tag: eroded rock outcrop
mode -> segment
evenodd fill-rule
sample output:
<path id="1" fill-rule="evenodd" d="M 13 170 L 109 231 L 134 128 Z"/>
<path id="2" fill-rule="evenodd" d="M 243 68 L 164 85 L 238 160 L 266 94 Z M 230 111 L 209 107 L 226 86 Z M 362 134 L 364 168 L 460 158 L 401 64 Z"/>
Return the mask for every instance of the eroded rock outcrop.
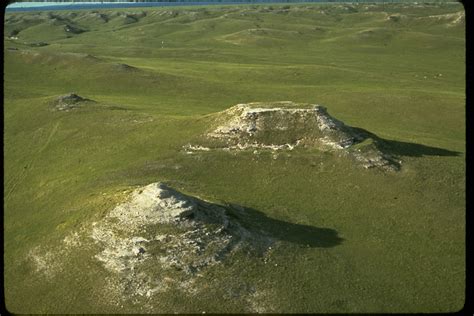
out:
<path id="1" fill-rule="evenodd" d="M 79 107 L 83 104 L 89 102 L 95 102 L 89 99 L 85 98 L 84 98 L 74 93 L 68 93 L 70 94 L 63 95 L 56 98 L 52 103 L 54 107 L 55 110 L 60 111 L 68 111 L 75 108 Z"/>
<path id="2" fill-rule="evenodd" d="M 239 280 L 242 263 L 277 267 L 274 254 L 280 251 L 285 244 L 291 247 L 335 247 L 343 241 L 335 230 L 288 222 L 272 218 L 255 209 L 234 204 L 216 204 L 177 191 L 160 182 L 133 189 L 117 192 L 106 199 L 119 202 L 94 222 L 81 225 L 67 234 L 60 245 L 40 245 L 31 250 L 27 258 L 30 264 L 49 282 L 54 282 L 76 267 L 77 260 L 84 260 L 87 266 L 97 268 L 101 279 L 95 293 L 112 304 L 118 306 L 131 303 L 142 311 L 148 313 L 157 311 L 161 300 L 180 293 L 184 299 L 193 299 L 210 290 L 219 292 L 224 291 L 222 296 L 240 300 L 250 312 L 272 311 L 271 301 L 274 293 L 271 287 L 249 280 Z"/>
<path id="3" fill-rule="evenodd" d="M 181 193 L 161 183 L 153 183 L 133 192 L 127 202 L 118 205 L 100 222 L 94 223 L 91 232 L 91 236 L 101 251 L 95 256 L 109 271 L 118 275 L 125 295 L 151 296 L 153 293 L 167 290 L 171 285 L 170 280 L 180 280 L 180 286 L 192 290 L 192 283 L 199 272 L 207 267 L 217 264 L 231 254 L 242 248 L 262 255 L 272 242 L 271 238 L 250 232 L 228 214 L 226 208 Z"/>
<path id="4" fill-rule="evenodd" d="M 384 142 L 373 134 L 361 129 L 348 126 L 330 115 L 325 107 L 318 105 L 296 103 L 288 101 L 283 102 L 239 104 L 219 114 L 214 127 L 195 144 L 188 144 L 183 148 L 189 153 L 197 151 L 209 151 L 213 149 L 235 150 L 256 149 L 283 150 L 292 150 L 297 147 L 305 148 L 316 148 L 323 151 L 336 151 L 341 154 L 349 156 L 365 168 L 378 168 L 386 170 L 398 170 L 400 162 L 382 149 Z"/>
<path id="5" fill-rule="evenodd" d="M 342 122 L 335 119 L 328 114 L 326 108 L 321 106 L 315 106 L 307 108 L 293 108 L 297 104 L 290 102 L 278 102 L 274 108 L 262 103 L 239 104 L 230 109 L 225 115 L 232 115 L 229 120 L 208 134 L 209 137 L 232 140 L 262 143 L 268 145 L 270 141 L 280 146 L 285 144 L 296 145 L 312 142 L 338 149 L 350 146 L 359 136 L 349 130 Z"/>

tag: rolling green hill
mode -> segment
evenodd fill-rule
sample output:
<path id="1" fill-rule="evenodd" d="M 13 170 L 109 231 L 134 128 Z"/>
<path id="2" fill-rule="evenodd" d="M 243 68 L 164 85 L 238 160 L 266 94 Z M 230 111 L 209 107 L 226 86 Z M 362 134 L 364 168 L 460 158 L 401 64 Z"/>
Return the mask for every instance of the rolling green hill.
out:
<path id="1" fill-rule="evenodd" d="M 5 297 L 8 310 L 15 313 L 305 312 L 453 312 L 465 305 L 465 27 L 463 7 L 456 4 L 418 5 L 406 4 L 312 4 L 227 6 L 5 13 L 4 36 L 4 227 Z M 239 251 L 218 264 L 201 271 L 191 282 L 176 273 L 160 279 L 163 289 L 149 296 L 120 291 L 126 280 L 106 269 L 96 257 L 99 246 L 90 241 L 90 230 L 136 188 L 160 181 L 184 193 L 234 210 L 248 231 L 265 231 L 275 242 L 263 258 Z M 210 129 L 220 112 L 240 103 L 288 101 L 324 105 L 334 117 L 353 127 L 363 129 L 388 142 L 402 162 L 400 171 L 391 173 L 376 169 L 363 169 L 336 153 L 316 149 L 216 151 L 187 153 L 183 148 Z M 79 102 L 66 111 L 55 108 L 58 98 L 71 92 L 92 101 Z M 144 270 L 142 277 L 156 278 L 154 267 Z"/>

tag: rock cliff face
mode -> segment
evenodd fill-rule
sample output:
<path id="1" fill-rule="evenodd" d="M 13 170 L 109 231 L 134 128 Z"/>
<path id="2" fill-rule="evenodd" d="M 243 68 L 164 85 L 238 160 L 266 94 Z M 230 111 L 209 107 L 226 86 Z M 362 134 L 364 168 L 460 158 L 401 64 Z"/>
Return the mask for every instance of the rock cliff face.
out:
<path id="1" fill-rule="evenodd" d="M 187 152 L 200 151 L 209 151 L 213 149 L 235 150 L 254 149 L 285 150 L 292 150 L 296 147 L 307 148 L 316 148 L 323 151 L 336 151 L 341 154 L 349 156 L 365 168 L 378 168 L 386 170 L 399 170 L 399 163 L 392 156 L 382 150 L 382 140 L 370 133 L 361 129 L 348 126 L 331 116 L 325 107 L 319 105 L 301 104 L 288 101 L 283 102 L 239 104 L 225 111 L 221 112 L 214 127 L 205 135 L 199 145 L 188 145 L 184 147 Z"/>

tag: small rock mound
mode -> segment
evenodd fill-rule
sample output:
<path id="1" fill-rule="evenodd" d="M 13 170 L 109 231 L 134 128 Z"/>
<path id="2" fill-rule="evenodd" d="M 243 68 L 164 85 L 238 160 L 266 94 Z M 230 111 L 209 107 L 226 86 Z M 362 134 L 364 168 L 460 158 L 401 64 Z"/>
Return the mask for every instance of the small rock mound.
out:
<path id="1" fill-rule="evenodd" d="M 130 72 L 133 71 L 138 71 L 139 69 L 135 67 L 129 65 L 127 64 L 119 63 L 115 65 L 117 70 Z"/>
<path id="2" fill-rule="evenodd" d="M 118 205 L 100 222 L 94 223 L 91 236 L 100 248 L 100 252 L 96 257 L 110 271 L 116 273 L 121 277 L 125 292 L 148 297 L 155 292 L 164 290 L 162 281 L 169 278 L 184 280 L 189 284 L 198 272 L 223 260 L 229 255 L 242 248 L 252 251 L 263 251 L 271 243 L 270 239 L 251 233 L 230 216 L 225 208 L 181 193 L 161 183 L 152 183 L 133 192 L 127 202 Z"/>
<path id="3" fill-rule="evenodd" d="M 60 96 L 53 101 L 54 109 L 58 111 L 68 111 L 75 108 L 79 107 L 82 104 L 86 102 L 93 102 L 92 100 L 84 98 L 74 93 L 69 93 L 69 94 L 61 96 Z"/>
<path id="4" fill-rule="evenodd" d="M 39 47 L 48 46 L 49 44 L 45 42 L 33 42 L 26 44 L 31 47 Z"/>
<path id="5" fill-rule="evenodd" d="M 408 17 L 406 15 L 400 14 L 390 14 L 392 15 L 387 15 L 386 20 L 393 22 L 400 22 L 407 19 Z"/>
<path id="6" fill-rule="evenodd" d="M 376 167 L 388 170 L 398 170 L 398 164 L 391 156 L 380 149 L 383 141 L 372 134 L 361 129 L 351 127 L 329 115 L 326 108 L 320 105 L 302 104 L 286 101 L 281 102 L 239 104 L 219 114 L 215 127 L 200 139 L 201 145 L 188 145 L 183 148 L 188 152 L 199 151 L 208 151 L 212 149 L 240 150 L 251 149 L 292 150 L 296 147 L 314 147 L 324 151 L 337 151 L 350 156 L 366 168 Z"/>
<path id="7" fill-rule="evenodd" d="M 64 30 L 69 33 L 76 34 L 80 34 L 85 32 L 87 31 L 83 29 L 72 25 L 71 24 L 67 24 L 64 26 Z"/>

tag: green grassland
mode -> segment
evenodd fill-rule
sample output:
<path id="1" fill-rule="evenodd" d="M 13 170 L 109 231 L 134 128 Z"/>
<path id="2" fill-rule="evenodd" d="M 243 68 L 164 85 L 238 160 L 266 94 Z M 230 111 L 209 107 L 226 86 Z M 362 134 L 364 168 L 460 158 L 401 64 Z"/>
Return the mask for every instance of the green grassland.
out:
<path id="1" fill-rule="evenodd" d="M 447 312 L 459 310 L 464 305 L 465 271 L 465 25 L 459 14 L 464 9 L 458 4 L 420 5 L 402 4 L 370 5 L 297 5 L 224 6 L 58 12 L 6 13 L 4 37 L 4 227 L 5 297 L 8 310 L 18 313 L 157 312 Z M 198 295 L 172 290 L 146 302 L 127 301 L 117 302 L 107 296 L 107 272 L 93 257 L 94 249 L 84 248 L 66 256 L 57 255 L 51 262 L 62 262 L 54 276 L 46 278 L 31 261 L 31 251 L 57 250 L 63 238 L 87 223 L 99 220 L 122 198 L 125 190 L 161 180 L 177 189 L 214 202 L 239 205 L 248 209 L 251 225 L 261 225 L 280 240 L 269 261 L 238 255 L 205 272 L 199 283 L 203 291 Z M 392 173 L 358 168 L 349 160 L 331 153 L 300 149 L 276 155 L 263 151 L 185 153 L 181 148 L 206 131 L 219 112 L 239 103 L 282 100 L 325 105 L 329 113 L 347 124 L 364 129 L 397 145 L 403 163 L 401 171 Z M 56 97 L 72 92 L 97 102 L 69 111 L 53 111 L 52 102 Z M 255 288 L 258 295 L 246 296 L 247 288 Z M 338 234 L 324 234 L 328 229 Z"/>

